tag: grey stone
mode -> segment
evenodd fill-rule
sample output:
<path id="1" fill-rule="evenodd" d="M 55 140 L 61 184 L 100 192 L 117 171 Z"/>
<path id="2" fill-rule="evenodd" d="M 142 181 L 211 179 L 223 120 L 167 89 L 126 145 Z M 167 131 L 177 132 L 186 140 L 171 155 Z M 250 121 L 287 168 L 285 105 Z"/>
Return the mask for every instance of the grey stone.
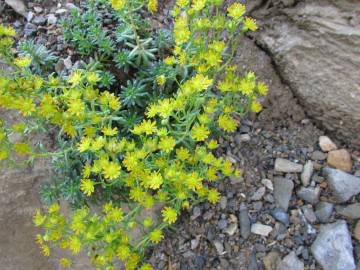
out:
<path id="1" fill-rule="evenodd" d="M 25 4 L 24 1 L 20 0 L 5 0 L 6 5 L 7 4 L 14 9 L 14 11 L 23 16 L 26 17 L 27 13 L 27 9 Z"/>
<path id="2" fill-rule="evenodd" d="M 246 239 L 250 236 L 251 230 L 251 225 L 248 213 L 248 211 L 247 207 L 245 203 L 242 203 L 240 206 L 239 220 L 240 228 L 240 234 L 242 238 Z"/>
<path id="3" fill-rule="evenodd" d="M 238 226 L 237 224 L 233 223 L 229 225 L 224 231 L 226 233 L 230 236 L 234 235 L 237 230 Z"/>
<path id="4" fill-rule="evenodd" d="M 279 252 L 277 251 L 271 251 L 263 258 L 263 262 L 265 270 L 276 270 L 277 266 L 279 265 L 281 261 L 281 257 Z"/>
<path id="5" fill-rule="evenodd" d="M 349 174 L 339 170 L 330 168 L 326 167 L 328 168 L 323 169 L 323 174 L 325 175 L 328 182 L 329 186 L 333 193 L 336 199 L 339 203 L 348 201 L 351 197 L 360 193 L 360 178 Z"/>
<path id="6" fill-rule="evenodd" d="M 291 251 L 287 256 L 286 255 L 277 267 L 276 270 L 290 270 L 288 269 L 295 270 L 304 270 L 304 263 L 296 256 L 295 252 Z"/>
<path id="7" fill-rule="evenodd" d="M 277 207 L 279 207 L 283 208 L 283 210 L 287 211 L 292 194 L 293 189 L 294 187 L 294 183 L 290 180 L 285 178 L 277 177 L 275 178 L 274 179 L 274 196 L 275 202 Z"/>
<path id="8" fill-rule="evenodd" d="M 251 138 L 249 134 L 239 134 L 234 137 L 234 138 L 237 144 L 240 144 L 244 142 L 248 142 L 252 139 Z"/>
<path id="9" fill-rule="evenodd" d="M 40 15 L 41 16 L 35 16 L 32 21 L 35 25 L 44 25 L 46 23 L 46 19 L 45 17 Z"/>
<path id="10" fill-rule="evenodd" d="M 311 159 L 316 161 L 319 160 L 325 160 L 327 158 L 327 154 L 317 150 L 313 152 L 311 156 Z"/>
<path id="11" fill-rule="evenodd" d="M 360 145 L 360 140 L 356 134 L 360 134 L 360 77 L 357 73 L 360 69 L 360 60 L 358 48 L 360 47 L 360 22 L 356 16 L 360 11 L 359 1 L 344 1 L 340 4 L 336 1 L 328 0 L 324 1 L 306 1 L 299 5 L 283 9 L 267 19 L 261 18 L 263 22 L 261 26 L 262 30 L 257 37 L 257 42 L 271 54 L 280 73 L 299 99 L 300 103 L 304 106 L 308 116 L 314 119 L 322 126 L 331 131 L 336 133 L 338 137 L 356 145 Z"/>
<path id="12" fill-rule="evenodd" d="M 289 173 L 298 173 L 302 172 L 303 168 L 303 165 L 295 163 L 285 159 L 281 158 L 277 158 L 275 161 L 275 171 Z"/>
<path id="13" fill-rule="evenodd" d="M 360 203 L 356 203 L 345 206 L 336 206 L 335 208 L 337 213 L 349 219 L 359 219 L 360 217 Z"/>
<path id="14" fill-rule="evenodd" d="M 289 224 L 289 217 L 288 213 L 287 213 L 281 208 L 276 208 L 271 211 L 271 215 L 277 220 L 284 224 L 286 226 L 290 225 Z"/>
<path id="15" fill-rule="evenodd" d="M 221 242 L 218 240 L 214 240 L 213 243 L 214 247 L 215 245 L 216 250 L 219 255 L 223 255 L 224 253 L 224 247 L 222 243 L 223 242 Z"/>
<path id="16" fill-rule="evenodd" d="M 193 212 L 190 218 L 191 220 L 195 220 L 196 219 L 201 215 L 201 211 L 200 207 L 196 206 L 194 207 L 192 212 Z"/>
<path id="17" fill-rule="evenodd" d="M 317 221 L 317 218 L 314 211 L 313 210 L 312 206 L 310 205 L 306 205 L 301 208 L 305 217 L 307 221 L 313 224 L 314 223 Z"/>
<path id="18" fill-rule="evenodd" d="M 54 14 L 51 14 L 47 15 L 47 24 L 49 25 L 53 25 L 57 23 L 57 18 Z"/>
<path id="19" fill-rule="evenodd" d="M 320 222 L 325 223 L 327 223 L 333 212 L 334 208 L 334 204 L 327 202 L 319 202 L 316 206 L 315 211 L 316 209 L 315 213 Z"/>
<path id="20" fill-rule="evenodd" d="M 319 139 L 319 145 L 322 151 L 327 152 L 334 150 L 338 149 L 337 148 L 336 144 L 328 137 L 326 136 L 320 136 Z"/>
<path id="21" fill-rule="evenodd" d="M 36 13 L 40 13 L 43 12 L 43 8 L 39 6 L 35 6 L 34 9 L 34 10 Z"/>
<path id="22" fill-rule="evenodd" d="M 311 177 L 313 173 L 314 168 L 313 164 L 311 160 L 310 160 L 306 162 L 303 168 L 302 174 L 301 175 L 301 179 L 302 183 L 304 186 L 308 186 L 310 182 Z"/>
<path id="23" fill-rule="evenodd" d="M 356 268 L 353 255 L 353 248 L 351 238 L 346 222 L 344 220 L 340 220 L 332 224 L 322 225 L 319 233 L 311 247 L 312 254 L 313 254 L 317 262 L 321 265 L 324 270 L 355 270 Z"/>
<path id="24" fill-rule="evenodd" d="M 26 23 L 25 27 L 24 28 L 24 32 L 25 36 L 31 36 L 37 32 L 37 28 L 36 25 L 35 25 L 31 23 Z"/>
<path id="25" fill-rule="evenodd" d="M 264 187 L 260 187 L 260 188 L 256 190 L 254 194 L 251 196 L 250 200 L 255 201 L 261 200 L 265 194 L 266 190 L 266 188 Z"/>
<path id="26" fill-rule="evenodd" d="M 262 179 L 261 182 L 265 187 L 272 191 L 273 191 L 274 187 L 273 189 L 273 184 L 271 180 L 267 179 Z"/>
<path id="27" fill-rule="evenodd" d="M 298 190 L 297 195 L 298 197 L 307 202 L 311 204 L 316 204 L 319 202 L 319 198 L 321 190 L 319 186 L 315 187 L 302 187 Z"/>
<path id="28" fill-rule="evenodd" d="M 259 223 L 253 223 L 251 227 L 251 231 L 254 235 L 255 234 L 263 236 L 268 236 L 273 229 L 271 226 L 266 225 Z"/>
<path id="29" fill-rule="evenodd" d="M 226 209 L 227 203 L 227 197 L 226 196 L 222 196 L 220 199 L 220 200 L 219 204 L 220 202 L 220 207 L 222 210 Z"/>

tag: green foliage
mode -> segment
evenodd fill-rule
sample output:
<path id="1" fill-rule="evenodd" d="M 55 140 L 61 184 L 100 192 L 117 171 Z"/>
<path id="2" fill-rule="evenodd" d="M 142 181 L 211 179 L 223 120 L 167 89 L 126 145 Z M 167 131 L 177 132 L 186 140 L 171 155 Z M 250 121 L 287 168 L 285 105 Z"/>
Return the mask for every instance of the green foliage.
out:
<path id="1" fill-rule="evenodd" d="M 175 223 L 182 210 L 202 201 L 216 203 L 221 196 L 211 183 L 240 173 L 240 169 L 225 158 L 215 156 L 214 151 L 218 146 L 217 135 L 235 132 L 239 124 L 237 119 L 249 111 L 257 112 L 261 110 L 260 98 L 266 94 L 267 88 L 251 71 L 240 77 L 231 63 L 243 32 L 257 30 L 254 19 L 243 17 L 246 8 L 238 3 L 232 4 L 224 14 L 221 0 L 178 0 L 172 12 L 174 23 L 172 34 L 161 30 L 151 30 L 144 16 L 146 7 L 153 14 L 157 8 L 157 0 L 111 0 L 112 14 L 118 28 L 111 31 L 103 29 L 108 15 L 102 11 L 110 9 L 107 1 L 89 1 L 83 14 L 74 10 L 71 19 L 64 22 L 65 36 L 86 59 L 87 65 L 65 77 L 36 75 L 32 73 L 33 57 L 27 55 L 13 55 L 8 53 L 13 45 L 14 30 L 0 25 L 0 53 L 14 69 L 10 74 L 0 76 L 0 107 L 14 110 L 36 121 L 34 127 L 27 122 L 7 128 L 0 124 L 0 160 L 10 159 L 12 153 L 26 156 L 31 160 L 38 158 L 52 158 L 56 179 L 42 190 L 43 201 L 50 204 L 45 212 L 38 210 L 34 217 L 34 224 L 44 230 L 36 238 L 43 254 L 49 257 L 53 246 L 68 250 L 74 255 L 85 249 L 96 268 L 109 270 L 118 268 L 120 260 L 124 262 L 127 270 L 137 269 L 146 270 L 153 268 L 143 260 L 146 249 L 160 242 L 164 236 L 164 231 Z M 39 145 L 32 146 L 24 140 L 12 144 L 8 137 L 14 132 L 24 135 L 30 131 L 50 126 L 58 128 L 57 151 L 49 151 Z M 70 202 L 75 209 L 69 217 L 64 215 L 58 202 L 62 198 Z M 69 258 L 61 258 L 60 263 L 64 266 L 72 266 Z M 142 232 L 139 236 L 132 236 L 133 229 Z M 150 215 L 150 211 L 157 213 L 157 219 Z M 102 211 L 93 211 L 101 206 Z"/>

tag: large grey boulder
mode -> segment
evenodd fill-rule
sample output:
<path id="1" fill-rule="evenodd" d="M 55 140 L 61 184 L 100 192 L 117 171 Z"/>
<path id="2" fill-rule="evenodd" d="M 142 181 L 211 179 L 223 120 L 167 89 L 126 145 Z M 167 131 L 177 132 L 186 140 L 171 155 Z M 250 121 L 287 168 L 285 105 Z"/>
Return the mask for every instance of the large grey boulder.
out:
<path id="1" fill-rule="evenodd" d="M 353 248 L 351 238 L 346 222 L 344 220 L 340 220 L 334 223 L 321 226 L 320 232 L 311 247 L 311 250 L 317 262 L 321 265 L 323 270 L 355 270 L 356 268 L 353 255 Z"/>
<path id="2" fill-rule="evenodd" d="M 360 66 L 360 21 L 359 17 L 360 7 L 358 1 L 343 0 L 345 1 L 324 0 L 322 1 L 299 1 L 295 4 L 287 8 L 274 8 L 270 11 L 258 10 L 254 14 L 259 20 L 262 31 L 255 35 L 258 43 L 272 56 L 278 71 L 282 78 L 290 87 L 294 94 L 305 108 L 306 113 L 319 124 L 327 129 L 336 133 L 339 138 L 360 146 L 360 140 L 356 135 L 360 134 L 360 78 L 359 74 Z M 263 19 L 267 12 L 269 17 Z"/>

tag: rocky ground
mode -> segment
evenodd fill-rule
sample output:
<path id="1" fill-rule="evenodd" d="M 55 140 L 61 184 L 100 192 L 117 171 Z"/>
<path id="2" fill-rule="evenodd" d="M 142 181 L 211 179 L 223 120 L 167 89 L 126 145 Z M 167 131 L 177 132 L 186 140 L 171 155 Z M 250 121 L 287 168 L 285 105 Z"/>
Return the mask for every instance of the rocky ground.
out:
<path id="1" fill-rule="evenodd" d="M 360 35 L 354 29 L 358 20 L 350 16 L 352 6 L 346 4 L 342 9 L 333 1 L 290 1 L 253 1 L 253 12 L 260 20 L 262 28 L 256 36 L 245 37 L 237 55 L 236 62 L 241 71 L 251 69 L 270 86 L 270 93 L 264 104 L 264 111 L 258 116 L 251 115 L 243 120 L 239 132 L 224 140 L 218 154 L 225 156 L 242 167 L 243 175 L 240 179 L 229 179 L 219 184 L 222 197 L 219 205 L 201 204 L 184 213 L 173 231 L 168 232 L 167 238 L 148 254 L 155 269 L 180 270 L 220 269 L 299 270 L 305 269 L 354 270 L 360 259 L 360 166 L 358 108 L 353 105 L 358 99 L 358 79 L 352 71 L 347 78 L 341 71 L 338 78 L 334 77 L 341 67 L 355 70 L 358 64 L 357 59 L 347 62 Z M 2 256 L 0 262 L 4 270 L 25 270 L 59 269 L 55 262 L 46 260 L 38 255 L 35 245 L 31 240 L 35 232 L 30 223 L 30 212 L 39 205 L 36 193 L 38 185 L 46 179 L 46 166 L 42 165 L 31 170 L 4 170 L 0 179 L 1 202 L 7 210 L 0 209 L 1 237 L 0 249 Z M 10 7 L 0 3 L 0 21 L 12 24 L 19 33 L 18 39 L 34 39 L 59 55 L 58 71 L 69 70 L 81 64 L 73 56 L 72 48 L 64 44 L 58 22 L 76 2 L 45 1 L 29 2 L 27 12 L 17 11 L 26 16 L 17 15 Z M 324 55 L 316 61 L 320 49 L 312 44 L 317 36 L 327 50 L 333 50 L 333 42 L 344 43 L 345 53 L 329 59 Z M 345 96 L 334 105 L 335 89 L 342 89 Z M 168 10 L 164 4 L 161 18 L 165 20 Z M 84 269 L 86 263 L 79 263 L 74 269 Z M 310 31 L 303 31 L 308 26 L 320 25 Z M 346 16 L 349 21 L 344 27 L 342 19 Z M 319 12 L 319 8 L 329 12 L 329 16 Z M 344 35 L 350 40 L 341 40 Z"/>

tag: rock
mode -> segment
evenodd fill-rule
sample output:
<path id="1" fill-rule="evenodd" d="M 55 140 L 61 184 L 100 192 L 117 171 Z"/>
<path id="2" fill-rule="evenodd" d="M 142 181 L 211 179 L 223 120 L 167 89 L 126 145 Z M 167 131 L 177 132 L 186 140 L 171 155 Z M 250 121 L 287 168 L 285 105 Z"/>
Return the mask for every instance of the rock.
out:
<path id="1" fill-rule="evenodd" d="M 321 149 L 323 152 L 327 152 L 332 151 L 337 149 L 337 146 L 335 144 L 329 137 L 325 136 L 320 136 L 319 139 L 319 145 Z"/>
<path id="2" fill-rule="evenodd" d="M 263 262 L 265 270 L 276 270 L 277 266 L 279 265 L 281 261 L 281 257 L 279 252 L 275 251 L 272 251 L 266 255 L 263 259 Z"/>
<path id="3" fill-rule="evenodd" d="M 341 150 L 335 150 L 328 153 L 327 161 L 328 165 L 329 165 L 338 169 L 342 170 L 346 172 L 350 172 L 352 168 L 352 162 L 351 157 L 348 151 L 344 149 L 339 149 Z"/>
<path id="4" fill-rule="evenodd" d="M 26 18 L 27 22 L 31 22 L 32 18 L 33 20 L 34 14 L 34 13 L 30 11 L 29 11 L 26 16 Z"/>
<path id="5" fill-rule="evenodd" d="M 356 19 L 350 19 L 360 12 L 360 6 L 357 1 L 347 1 L 340 5 L 335 1 L 327 0 L 325 1 L 305 1 L 300 5 L 296 5 L 279 11 L 275 7 L 273 14 L 269 14 L 265 20 L 263 12 L 270 11 L 263 9 L 253 16 L 261 16 L 262 25 L 259 27 L 263 30 L 256 35 L 258 44 L 266 50 L 273 57 L 274 63 L 283 78 L 288 84 L 304 107 L 309 117 L 315 119 L 317 123 L 329 130 L 336 133 L 338 137 L 356 145 L 360 145 L 360 140 L 356 134 L 360 134 L 360 77 L 358 73 L 360 66 L 360 61 L 358 49 L 360 45 L 360 22 Z M 334 56 L 329 59 L 323 55 Z"/>
<path id="6" fill-rule="evenodd" d="M 311 204 L 316 204 L 319 202 L 319 198 L 320 194 L 321 191 L 319 186 L 315 187 L 301 187 L 299 191 L 298 189 L 297 195 L 298 197 L 307 202 Z"/>
<path id="7" fill-rule="evenodd" d="M 194 220 L 198 218 L 201 214 L 201 209 L 197 206 L 194 207 L 192 212 L 193 212 L 190 218 L 190 220 Z"/>
<path id="8" fill-rule="evenodd" d="M 224 210 L 225 208 L 226 210 L 227 202 L 227 198 L 226 196 L 222 196 L 220 199 L 219 205 L 220 203 L 220 209 Z"/>
<path id="9" fill-rule="evenodd" d="M 306 220 L 312 224 L 316 222 L 317 220 L 317 218 L 314 211 L 313 210 L 312 206 L 310 205 L 305 206 L 301 207 L 301 208 L 306 219 Z"/>
<path id="10" fill-rule="evenodd" d="M 247 207 L 245 203 L 242 203 L 240 206 L 239 220 L 240 228 L 240 234 L 242 238 L 246 239 L 250 236 L 251 230 L 251 225 L 248 213 L 248 211 Z"/>
<path id="11" fill-rule="evenodd" d="M 285 159 L 281 158 L 277 158 L 275 161 L 275 171 L 279 172 L 292 173 L 298 173 L 302 172 L 303 166 L 303 165 L 295 163 Z"/>
<path id="12" fill-rule="evenodd" d="M 36 25 L 44 25 L 46 22 L 46 18 L 43 16 L 37 16 L 31 21 Z"/>
<path id="13" fill-rule="evenodd" d="M 285 178 L 277 177 L 275 178 L 274 179 L 274 196 L 275 202 L 277 207 L 281 207 L 285 211 L 287 211 L 292 194 L 293 189 L 294 187 L 294 183 L 290 180 Z"/>
<path id="14" fill-rule="evenodd" d="M 24 1 L 20 0 L 5 0 L 6 5 L 7 4 L 14 9 L 14 11 L 21 15 L 25 17 L 27 16 L 27 9 L 25 4 Z"/>
<path id="15" fill-rule="evenodd" d="M 267 179 L 262 179 L 261 182 L 263 185 L 271 191 L 273 191 L 274 187 L 273 189 L 273 184 L 271 180 Z"/>
<path id="16" fill-rule="evenodd" d="M 234 235 L 237 230 L 238 226 L 237 224 L 233 223 L 234 224 L 230 224 L 224 231 L 226 233 L 230 236 Z"/>
<path id="17" fill-rule="evenodd" d="M 57 12 L 54 12 L 58 15 L 62 15 L 68 12 L 68 10 L 63 8 L 61 8 L 55 11 Z"/>
<path id="18" fill-rule="evenodd" d="M 67 3 L 65 6 L 66 8 L 70 10 L 74 9 L 78 10 L 79 8 L 73 4 L 71 3 Z"/>
<path id="19" fill-rule="evenodd" d="M 215 247 L 217 252 L 219 255 L 223 255 L 224 253 L 224 247 L 222 243 L 223 242 L 221 242 L 218 240 L 214 240 L 213 243 Z"/>
<path id="20" fill-rule="evenodd" d="M 43 12 L 43 8 L 39 6 L 35 6 L 34 9 L 34 11 L 38 14 Z"/>
<path id="21" fill-rule="evenodd" d="M 316 209 L 315 214 L 319 221 L 323 223 L 327 223 L 333 212 L 334 206 L 334 204 L 326 202 L 319 202 L 316 206 L 315 211 Z"/>
<path id="22" fill-rule="evenodd" d="M 251 231 L 254 235 L 255 234 L 263 236 L 268 236 L 273 229 L 271 226 L 260 224 L 262 223 L 256 223 L 251 226 Z"/>
<path id="23" fill-rule="evenodd" d="M 265 187 L 259 187 L 261 188 L 257 189 L 255 193 L 251 196 L 250 200 L 255 201 L 261 200 L 264 195 L 265 195 L 266 189 Z"/>
<path id="24" fill-rule="evenodd" d="M 347 202 L 351 197 L 360 193 L 360 178 L 349 174 L 339 170 L 330 168 L 323 168 L 323 173 L 327 180 L 330 188 L 332 191 L 338 203 Z"/>
<path id="25" fill-rule="evenodd" d="M 349 219 L 359 219 L 360 217 L 360 203 L 356 203 L 345 206 L 336 206 L 335 208 L 337 213 Z"/>
<path id="26" fill-rule="evenodd" d="M 312 161 L 310 161 L 310 160 L 306 162 L 303 168 L 302 174 L 301 175 L 301 179 L 302 183 L 304 186 L 308 186 L 310 182 L 311 177 L 313 173 L 314 167 Z"/>
<path id="27" fill-rule="evenodd" d="M 202 236 L 196 236 L 196 238 L 192 239 L 190 244 L 190 248 L 193 250 L 197 248 L 198 247 L 200 242 L 200 237 Z"/>
<path id="28" fill-rule="evenodd" d="M 241 144 L 243 142 L 248 142 L 252 139 L 251 138 L 249 134 L 239 134 L 234 137 L 234 138 L 237 144 Z"/>
<path id="29" fill-rule="evenodd" d="M 360 240 L 360 222 L 359 220 L 356 224 L 355 228 L 354 229 L 354 234 L 355 240 L 356 238 L 359 242 Z"/>
<path id="30" fill-rule="evenodd" d="M 225 219 L 220 219 L 218 222 L 218 228 L 221 230 L 225 229 L 227 226 L 227 220 Z"/>
<path id="31" fill-rule="evenodd" d="M 327 158 L 327 154 L 317 150 L 313 152 L 311 156 L 311 159 L 316 161 L 321 160 L 325 160 Z"/>
<path id="32" fill-rule="evenodd" d="M 54 14 L 51 14 L 47 15 L 47 24 L 49 25 L 53 25 L 57 23 L 57 18 Z"/>
<path id="33" fill-rule="evenodd" d="M 286 226 L 290 225 L 289 224 L 289 215 L 281 208 L 276 208 L 271 211 L 271 215 L 277 220 L 279 221 Z"/>
<path id="34" fill-rule="evenodd" d="M 37 32 L 37 28 L 34 24 L 30 23 L 26 23 L 25 27 L 24 28 L 24 32 L 25 36 L 31 36 Z"/>
<path id="35" fill-rule="evenodd" d="M 324 270 L 355 270 L 356 268 L 353 255 L 353 248 L 349 231 L 346 223 L 343 219 L 331 224 L 322 225 L 319 233 L 311 247 L 311 250 L 317 262 L 321 265 Z"/>
<path id="36" fill-rule="evenodd" d="M 295 252 L 292 251 L 286 256 L 284 258 L 277 267 L 276 270 L 290 270 L 288 269 L 295 270 L 304 270 L 304 263 L 296 256 Z"/>

